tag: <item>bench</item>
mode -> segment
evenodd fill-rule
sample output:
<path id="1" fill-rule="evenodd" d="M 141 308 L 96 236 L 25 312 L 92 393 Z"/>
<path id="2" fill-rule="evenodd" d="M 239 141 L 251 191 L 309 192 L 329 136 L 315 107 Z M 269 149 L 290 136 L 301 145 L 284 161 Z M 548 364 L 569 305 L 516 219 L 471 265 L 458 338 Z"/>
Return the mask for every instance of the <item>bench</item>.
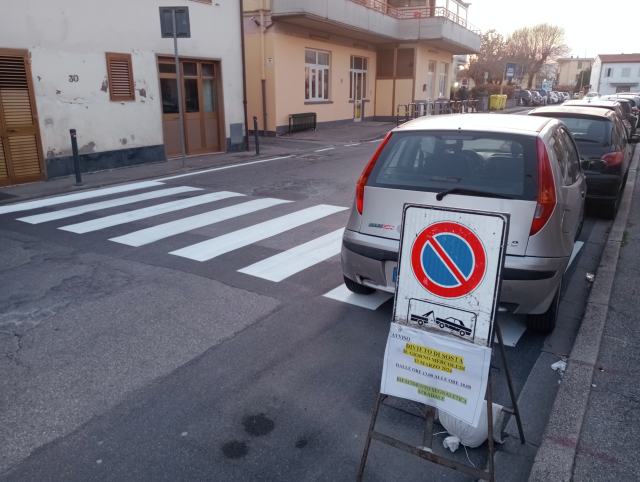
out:
<path id="1" fill-rule="evenodd" d="M 317 116 L 315 112 L 310 112 L 306 113 L 298 113 L 289 115 L 289 134 L 296 132 L 312 129 L 315 130 L 317 125 Z"/>

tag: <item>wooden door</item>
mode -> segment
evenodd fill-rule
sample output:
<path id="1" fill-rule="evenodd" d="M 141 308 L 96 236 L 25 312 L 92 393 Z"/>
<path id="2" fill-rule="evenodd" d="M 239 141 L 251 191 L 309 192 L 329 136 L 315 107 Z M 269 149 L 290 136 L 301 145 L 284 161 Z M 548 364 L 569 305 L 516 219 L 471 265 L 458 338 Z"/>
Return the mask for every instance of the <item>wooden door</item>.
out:
<path id="1" fill-rule="evenodd" d="M 38 180 L 42 179 L 43 173 L 41 150 L 37 118 L 31 83 L 31 75 L 26 51 L 0 49 L 0 185 L 4 185 Z"/>
<path id="2" fill-rule="evenodd" d="M 224 126 L 222 110 L 220 103 L 219 62 L 194 59 L 180 59 L 180 67 L 183 75 L 182 90 L 182 104 L 184 108 L 184 120 L 185 150 L 188 155 L 204 154 L 225 150 L 222 141 L 224 134 L 221 130 Z M 173 157 L 180 154 L 177 78 L 174 61 L 170 58 L 159 58 L 159 66 L 161 93 L 163 108 L 163 127 L 165 148 L 168 156 Z"/>

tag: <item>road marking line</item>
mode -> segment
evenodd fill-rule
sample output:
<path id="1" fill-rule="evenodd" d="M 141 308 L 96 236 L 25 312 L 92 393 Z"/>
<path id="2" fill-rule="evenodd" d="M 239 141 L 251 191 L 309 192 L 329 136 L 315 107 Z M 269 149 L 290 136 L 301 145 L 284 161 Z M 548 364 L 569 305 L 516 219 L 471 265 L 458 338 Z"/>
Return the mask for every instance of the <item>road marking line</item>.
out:
<path id="1" fill-rule="evenodd" d="M 137 183 L 130 184 L 94 190 L 89 190 L 70 194 L 23 202 L 4 206 L 0 206 L 0 215 L 3 214 L 30 210 L 82 200 L 130 191 L 160 186 L 164 183 L 157 181 L 146 181 Z"/>
<path id="2" fill-rule="evenodd" d="M 321 204 L 273 219 L 211 239 L 174 251 L 170 254 L 202 262 L 249 245 L 330 215 L 348 209 L 344 207 Z"/>
<path id="3" fill-rule="evenodd" d="M 61 210 L 19 218 L 17 220 L 32 224 L 38 224 L 51 221 L 70 217 L 86 213 L 143 201 L 183 193 L 203 190 L 199 188 L 185 186 L 170 188 L 152 191 L 140 194 L 104 201 L 77 206 Z"/>
<path id="4" fill-rule="evenodd" d="M 318 149 L 313 152 L 322 152 L 332 150 L 336 148 L 334 147 L 328 147 L 326 148 Z"/>
<path id="5" fill-rule="evenodd" d="M 273 158 L 235 164 L 208 169 L 177 175 L 157 179 L 157 181 L 165 181 L 183 178 L 185 177 L 198 175 L 213 172 L 241 167 L 246 166 L 269 162 L 277 160 L 286 159 L 293 157 L 293 155 L 287 155 Z"/>
<path id="6" fill-rule="evenodd" d="M 344 227 L 330 233 L 285 251 L 239 270 L 239 272 L 260 278 L 275 282 L 279 282 L 314 265 L 339 254 L 341 250 Z"/>
<path id="7" fill-rule="evenodd" d="M 584 246 L 584 242 L 580 241 L 575 241 L 573 249 L 570 258 L 569 262 L 566 267 L 565 272 L 570 268 L 573 262 L 576 258 L 578 254 L 583 247 Z"/>
<path id="8" fill-rule="evenodd" d="M 65 226 L 58 228 L 61 230 L 82 234 L 95 231 L 144 219 L 159 215 L 193 207 L 208 203 L 233 197 L 244 196 L 243 194 L 225 191 L 221 191 L 165 203 L 135 210 L 103 217 L 75 224 Z"/>
<path id="9" fill-rule="evenodd" d="M 393 295 L 389 293 L 381 291 L 377 291 L 368 295 L 357 294 L 349 291 L 345 284 L 343 284 L 323 295 L 323 297 L 350 304 L 371 310 L 377 310 L 380 306 L 393 297 Z"/>
<path id="10" fill-rule="evenodd" d="M 368 141 L 368 143 L 378 143 L 382 141 L 382 139 L 376 139 Z"/>
<path id="11" fill-rule="evenodd" d="M 521 315 L 515 315 L 511 313 L 499 313 L 496 322 L 499 322 L 503 337 L 504 346 L 515 347 L 526 330 L 525 317 Z M 495 343 L 498 343 L 497 337 L 495 341 Z"/>
<path id="12" fill-rule="evenodd" d="M 272 198 L 264 198 L 250 201 L 235 205 L 180 219 L 144 229 L 110 239 L 110 241 L 135 247 L 146 245 L 163 239 L 244 215 L 278 205 L 291 202 L 290 201 Z"/>
<path id="13" fill-rule="evenodd" d="M 361 143 L 350 143 L 352 144 L 347 144 L 342 147 L 349 147 L 361 145 Z"/>

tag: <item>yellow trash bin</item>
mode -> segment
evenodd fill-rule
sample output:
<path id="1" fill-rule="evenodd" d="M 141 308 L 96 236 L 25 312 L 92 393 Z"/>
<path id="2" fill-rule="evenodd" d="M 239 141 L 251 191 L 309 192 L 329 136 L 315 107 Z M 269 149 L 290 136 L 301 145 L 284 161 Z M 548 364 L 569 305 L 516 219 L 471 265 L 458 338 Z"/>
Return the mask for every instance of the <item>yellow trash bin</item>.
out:
<path id="1" fill-rule="evenodd" d="M 489 98 L 489 108 L 491 111 L 498 110 L 500 107 L 500 102 L 499 95 L 491 95 Z"/>

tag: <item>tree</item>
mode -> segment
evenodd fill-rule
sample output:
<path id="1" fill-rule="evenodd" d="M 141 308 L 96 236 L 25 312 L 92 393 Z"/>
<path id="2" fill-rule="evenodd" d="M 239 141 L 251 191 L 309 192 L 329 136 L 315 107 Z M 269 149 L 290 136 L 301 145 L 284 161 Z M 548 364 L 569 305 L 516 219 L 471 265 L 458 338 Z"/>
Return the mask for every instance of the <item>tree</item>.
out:
<path id="1" fill-rule="evenodd" d="M 541 70 L 548 60 L 552 60 L 564 54 L 568 51 L 568 47 L 564 43 L 564 33 L 563 28 L 544 23 L 531 27 L 525 27 L 517 30 L 512 33 L 507 40 L 507 55 L 522 65 L 526 76 L 528 88 L 532 87 L 534 77 Z"/>
<path id="2" fill-rule="evenodd" d="M 505 67 L 505 58 L 506 50 L 505 39 L 501 34 L 494 30 L 490 30 L 481 35 L 481 44 L 479 53 L 471 58 L 467 74 L 478 85 L 486 83 L 498 83 L 502 81 Z M 485 73 L 487 77 L 485 80 Z"/>

